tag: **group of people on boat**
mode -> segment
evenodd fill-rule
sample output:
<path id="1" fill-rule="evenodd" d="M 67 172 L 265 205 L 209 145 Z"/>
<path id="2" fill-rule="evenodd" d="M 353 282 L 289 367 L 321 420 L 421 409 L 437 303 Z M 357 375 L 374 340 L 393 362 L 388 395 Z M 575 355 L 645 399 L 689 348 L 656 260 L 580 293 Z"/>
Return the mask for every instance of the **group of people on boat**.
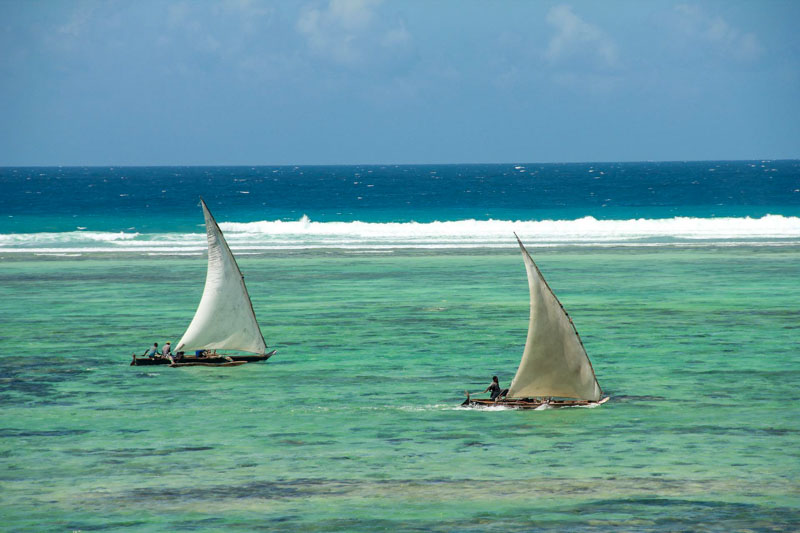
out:
<path id="1" fill-rule="evenodd" d="M 171 342 L 167 341 L 164 345 L 162 351 L 159 351 L 159 346 L 157 342 L 154 342 L 153 346 L 147 348 L 141 357 L 148 357 L 151 359 L 160 358 L 164 358 L 169 359 L 173 364 L 175 361 L 175 357 L 172 352 L 171 346 Z"/>
<path id="2" fill-rule="evenodd" d="M 160 352 L 158 342 L 154 342 L 152 346 L 147 348 L 141 357 L 147 357 L 151 359 L 160 358 L 168 359 L 174 364 L 184 358 L 184 352 L 180 352 L 172 353 L 171 342 L 167 341 L 164 345 L 162 350 Z M 195 357 L 199 358 L 210 357 L 216 355 L 216 350 L 212 351 L 208 350 L 195 350 Z"/>

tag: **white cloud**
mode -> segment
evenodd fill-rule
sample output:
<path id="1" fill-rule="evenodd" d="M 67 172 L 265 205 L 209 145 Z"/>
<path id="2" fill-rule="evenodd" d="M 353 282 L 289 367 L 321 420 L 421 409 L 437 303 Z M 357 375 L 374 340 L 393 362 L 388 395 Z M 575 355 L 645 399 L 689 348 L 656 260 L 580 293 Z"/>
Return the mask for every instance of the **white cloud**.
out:
<path id="1" fill-rule="evenodd" d="M 246 14 L 249 16 L 263 16 L 273 14 L 274 8 L 256 0 L 226 0 L 221 4 L 224 9 L 241 12 Z"/>
<path id="2" fill-rule="evenodd" d="M 381 41 L 381 44 L 386 47 L 401 47 L 407 45 L 411 40 L 411 36 L 403 23 L 401 25 L 386 32 Z"/>
<path id="3" fill-rule="evenodd" d="M 308 46 L 314 53 L 329 57 L 338 63 L 347 64 L 354 64 L 360 61 L 362 57 L 362 53 L 356 42 L 360 35 L 369 25 L 373 17 L 373 9 L 381 0 L 331 0 L 325 9 L 313 8 L 306 9 L 301 15 L 296 25 L 297 30 L 306 38 Z"/>
<path id="4" fill-rule="evenodd" d="M 97 6 L 85 4 L 79 4 L 76 8 L 69 20 L 58 28 L 59 33 L 71 37 L 79 37 L 91 24 L 91 20 L 97 10 Z"/>
<path id="5" fill-rule="evenodd" d="M 59 53 L 76 54 L 74 57 L 80 62 L 77 52 L 94 40 L 98 39 L 98 35 L 104 33 L 110 34 L 110 38 L 104 41 L 104 46 L 110 46 L 116 41 L 114 33 L 122 25 L 123 19 L 121 11 L 114 2 L 110 1 L 104 4 L 95 2 L 75 2 L 67 4 L 68 10 L 64 22 L 53 26 L 43 25 L 41 29 L 48 28 L 42 32 L 42 42 L 51 50 Z"/>
<path id="6" fill-rule="evenodd" d="M 380 3 L 380 0 L 330 0 L 328 8 L 328 14 L 332 21 L 348 31 L 358 31 L 368 26 L 373 17 L 372 9 Z"/>
<path id="7" fill-rule="evenodd" d="M 242 31 L 246 34 L 254 34 L 260 32 L 271 23 L 276 11 L 275 7 L 256 0 L 225 0 L 223 3 L 213 6 L 212 12 L 217 16 L 234 16 L 238 18 Z"/>
<path id="8" fill-rule="evenodd" d="M 574 56 L 593 57 L 600 67 L 615 67 L 619 64 L 617 47 L 611 38 L 599 28 L 585 21 L 575 14 L 570 6 L 562 4 L 551 8 L 546 17 L 546 21 L 556 30 L 556 34 L 552 37 L 545 52 L 545 58 L 553 64 Z"/>
<path id="9" fill-rule="evenodd" d="M 680 4 L 674 8 L 678 18 L 679 28 L 684 37 L 711 47 L 720 53 L 745 61 L 752 61 L 757 59 L 763 54 L 763 47 L 754 33 L 746 33 L 730 25 L 726 20 L 719 16 L 710 16 L 697 6 L 684 4 Z"/>
<path id="10" fill-rule="evenodd" d="M 377 9 L 383 0 L 330 0 L 324 7 L 307 7 L 301 14 L 296 24 L 296 29 L 305 39 L 309 50 L 315 55 L 327 58 L 340 65 L 353 66 L 363 63 L 366 59 L 368 51 L 378 46 L 385 48 L 400 49 L 407 46 L 411 40 L 411 36 L 402 22 L 391 28 L 378 16 Z"/>

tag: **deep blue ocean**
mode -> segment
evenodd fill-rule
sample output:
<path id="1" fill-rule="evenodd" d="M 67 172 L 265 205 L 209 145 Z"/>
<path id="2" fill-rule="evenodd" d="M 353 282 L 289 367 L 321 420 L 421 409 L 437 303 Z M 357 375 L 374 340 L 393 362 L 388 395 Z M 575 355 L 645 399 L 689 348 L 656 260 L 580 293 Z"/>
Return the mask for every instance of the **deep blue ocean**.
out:
<path id="1" fill-rule="evenodd" d="M 278 220 L 295 221 L 305 215 L 314 221 L 415 222 L 451 221 L 467 219 L 524 220 L 569 220 L 590 216 L 600 219 L 620 219 L 686 217 L 758 217 L 768 214 L 791 216 L 800 215 L 800 160 L 781 161 L 745 161 L 475 165 L 255 167 L 121 167 L 0 168 L 0 233 L 66 232 L 82 228 L 92 231 L 172 232 L 197 230 L 197 201 L 201 195 L 212 208 L 217 207 L 219 221 L 253 222 Z"/>
<path id="2" fill-rule="evenodd" d="M 798 531 L 800 519 L 800 161 L 291 167 L 1 168 L 0 184 L 0 529 L 11 531 L 332 531 L 549 532 Z M 576 324 L 608 403 L 599 407 L 526 411 L 460 408 L 465 388 L 480 397 L 494 374 L 507 387 L 519 364 L 528 328 L 528 285 L 515 231 Z M 206 276 L 206 239 L 199 197 L 208 203 L 238 260 L 266 343 L 278 352 L 269 361 L 228 368 L 128 366 L 133 352 L 180 338 L 195 314 Z"/>
<path id="3" fill-rule="evenodd" d="M 712 242 L 784 242 L 796 238 L 800 203 L 800 161 L 770 161 L 394 166 L 50 168 L 0 168 L 0 250 L 34 251 L 40 253 L 121 251 L 194 252 L 203 247 L 198 199 L 203 196 L 235 247 L 257 250 L 299 247 L 442 246 L 504 246 L 512 230 L 529 234 L 535 244 L 634 244 Z"/>

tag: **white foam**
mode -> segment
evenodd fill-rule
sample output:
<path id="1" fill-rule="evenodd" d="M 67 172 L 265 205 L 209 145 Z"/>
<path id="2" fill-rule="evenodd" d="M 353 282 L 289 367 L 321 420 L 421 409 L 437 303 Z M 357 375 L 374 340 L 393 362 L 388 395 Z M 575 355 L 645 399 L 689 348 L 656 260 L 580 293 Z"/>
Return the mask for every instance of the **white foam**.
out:
<path id="1" fill-rule="evenodd" d="M 193 252 L 171 251 L 166 251 L 160 252 L 147 252 L 147 256 L 200 256 L 203 254 L 200 252 Z"/>
<path id="2" fill-rule="evenodd" d="M 540 242 L 601 242 L 615 240 L 628 240 L 658 237 L 692 239 L 771 238 L 800 238 L 800 218 L 777 215 L 767 215 L 760 218 L 734 218 L 730 217 L 704 218 L 679 217 L 664 219 L 600 220 L 593 217 L 585 217 L 575 220 L 513 221 L 501 220 L 468 220 L 422 223 L 315 222 L 304 216 L 299 221 L 264 221 L 245 223 L 225 223 L 219 224 L 229 237 L 265 235 L 274 236 L 334 237 L 342 240 L 398 239 L 459 241 L 479 239 L 504 242 L 514 230 L 528 240 Z"/>
<path id="3" fill-rule="evenodd" d="M 0 234 L 0 246 L 5 246 L 19 244 L 26 244 L 34 242 L 48 243 L 91 242 L 111 242 L 123 240 L 133 240 L 140 236 L 140 233 L 111 232 L 92 232 L 80 230 L 82 231 L 61 232 L 24 233 L 18 234 Z"/>
<path id="4" fill-rule="evenodd" d="M 41 256 L 45 256 L 66 257 L 79 257 L 83 254 L 79 253 L 36 253 L 34 255 Z"/>
<path id="5" fill-rule="evenodd" d="M 221 224 L 231 248 L 239 253 L 326 248 L 353 250 L 510 248 L 515 247 L 514 231 L 531 247 L 576 246 L 740 246 L 800 246 L 800 217 L 767 215 L 759 218 L 743 217 L 698 218 L 680 217 L 661 219 L 600 220 L 593 217 L 585 217 L 575 220 L 466 220 L 423 223 L 315 222 L 305 216 L 296 221 L 227 222 Z M 196 254 L 206 251 L 206 237 L 201 225 L 196 233 L 155 233 L 76 231 L 59 233 L 51 232 L 19 234 L 0 234 L 0 252 L 64 253 L 93 253 L 104 252 L 170 254 Z"/>

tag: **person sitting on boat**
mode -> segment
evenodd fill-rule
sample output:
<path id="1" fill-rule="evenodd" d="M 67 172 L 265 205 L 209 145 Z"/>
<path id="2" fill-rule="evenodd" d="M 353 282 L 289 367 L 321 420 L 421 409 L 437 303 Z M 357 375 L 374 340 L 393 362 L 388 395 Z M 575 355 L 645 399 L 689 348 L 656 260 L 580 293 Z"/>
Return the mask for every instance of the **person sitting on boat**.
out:
<path id="1" fill-rule="evenodd" d="M 151 358 L 154 358 L 161 355 L 161 354 L 158 350 L 158 343 L 154 343 L 153 347 L 152 347 L 145 351 L 144 355 L 142 356 L 147 356 Z"/>
<path id="2" fill-rule="evenodd" d="M 501 389 L 497 375 L 492 377 L 492 383 L 482 393 L 489 392 L 491 393 L 490 399 L 495 401 L 500 398 L 504 398 L 508 393 L 508 389 Z"/>

